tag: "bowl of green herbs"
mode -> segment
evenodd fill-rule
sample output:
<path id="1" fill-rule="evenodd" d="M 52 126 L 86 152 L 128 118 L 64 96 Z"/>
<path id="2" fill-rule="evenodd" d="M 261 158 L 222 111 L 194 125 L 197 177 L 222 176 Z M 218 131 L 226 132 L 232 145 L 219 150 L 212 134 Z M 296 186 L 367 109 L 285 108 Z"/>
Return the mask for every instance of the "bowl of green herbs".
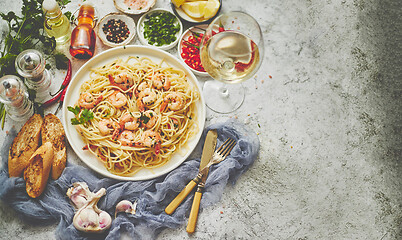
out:
<path id="1" fill-rule="evenodd" d="M 139 20 L 137 26 L 137 33 L 140 41 L 143 45 L 156 47 L 162 50 L 168 50 L 176 46 L 183 31 L 183 27 L 181 21 L 171 12 L 168 10 L 159 8 L 151 11 L 143 15 Z"/>

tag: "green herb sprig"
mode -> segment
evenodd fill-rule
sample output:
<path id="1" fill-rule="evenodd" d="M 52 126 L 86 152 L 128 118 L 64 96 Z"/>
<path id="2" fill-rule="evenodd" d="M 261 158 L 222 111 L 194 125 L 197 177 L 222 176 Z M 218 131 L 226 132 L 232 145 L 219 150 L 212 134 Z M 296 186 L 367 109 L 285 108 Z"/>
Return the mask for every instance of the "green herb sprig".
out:
<path id="1" fill-rule="evenodd" d="M 87 123 L 94 118 L 93 112 L 87 109 L 83 109 L 83 110 L 78 106 L 73 107 L 69 106 L 66 108 L 75 115 L 75 116 L 76 117 L 71 119 L 71 124 L 74 125 L 86 124 Z"/>
<path id="2" fill-rule="evenodd" d="M 27 49 L 39 49 L 46 54 L 51 54 L 54 50 L 56 46 L 56 42 L 54 37 L 51 38 L 46 36 L 43 25 L 45 16 L 42 9 L 43 0 L 23 0 L 21 12 L 22 16 L 18 16 L 15 12 L 11 11 L 7 13 L 0 13 L 0 18 L 6 22 L 8 27 L 8 30 L 1 41 L 2 48 L 0 51 L 0 77 L 10 74 L 13 75 L 17 75 L 14 62 L 19 53 Z M 5 107 L 0 102 L 0 119 L 2 130 L 4 127 L 6 112 Z M 28 89 L 30 99 L 34 100 L 36 95 L 35 91 Z M 72 1 L 70 0 L 59 0 L 59 3 L 63 6 Z M 40 104 L 35 103 L 35 111 L 40 112 L 39 108 Z M 45 67 L 48 69 L 49 65 Z"/>

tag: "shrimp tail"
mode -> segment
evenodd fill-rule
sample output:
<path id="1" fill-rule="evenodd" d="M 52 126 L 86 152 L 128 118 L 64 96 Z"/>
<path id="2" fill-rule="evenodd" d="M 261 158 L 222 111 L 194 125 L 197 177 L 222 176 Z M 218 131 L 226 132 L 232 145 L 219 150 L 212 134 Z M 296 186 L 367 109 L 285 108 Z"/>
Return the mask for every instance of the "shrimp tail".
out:
<path id="1" fill-rule="evenodd" d="M 161 147 L 161 143 L 159 140 L 155 147 L 155 153 L 154 151 L 155 155 L 158 155 L 160 152 Z"/>
<path id="2" fill-rule="evenodd" d="M 142 98 L 138 98 L 136 101 L 138 109 L 139 107 L 140 112 L 146 111 L 145 110 L 145 106 L 141 99 Z"/>
<path id="3" fill-rule="evenodd" d="M 122 129 L 120 125 L 118 127 L 117 126 L 113 132 L 112 137 L 113 140 L 117 140 L 118 137 L 121 131 L 121 129 Z"/>
<path id="4" fill-rule="evenodd" d="M 168 103 L 167 101 L 163 101 L 160 107 L 160 112 L 164 112 L 166 110 Z"/>
<path id="5" fill-rule="evenodd" d="M 115 81 L 113 76 L 109 74 L 108 76 L 109 80 L 112 85 L 116 85 Z"/>

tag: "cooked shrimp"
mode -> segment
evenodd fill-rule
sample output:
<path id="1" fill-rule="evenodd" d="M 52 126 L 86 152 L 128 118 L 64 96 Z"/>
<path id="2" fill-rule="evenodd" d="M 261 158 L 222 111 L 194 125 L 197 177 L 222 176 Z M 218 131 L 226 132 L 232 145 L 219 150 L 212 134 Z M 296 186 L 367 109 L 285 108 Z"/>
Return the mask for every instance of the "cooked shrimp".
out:
<path id="1" fill-rule="evenodd" d="M 139 97 L 139 93 L 148 88 L 149 88 L 149 86 L 147 82 L 144 81 L 142 82 L 138 85 L 137 86 L 134 92 L 136 97 Z"/>
<path id="2" fill-rule="evenodd" d="M 121 72 L 123 73 L 120 73 L 115 76 L 109 75 L 109 80 L 111 84 L 120 88 L 124 91 L 128 90 L 130 88 L 134 85 L 134 77 L 126 72 Z"/>
<path id="3" fill-rule="evenodd" d="M 120 127 L 121 129 L 134 130 L 138 129 L 141 123 L 139 119 L 129 112 L 127 112 L 121 116 L 120 119 Z"/>
<path id="4" fill-rule="evenodd" d="M 113 106 L 117 108 L 120 108 L 127 104 L 127 97 L 121 92 L 116 90 L 113 94 L 108 97 L 108 99 Z"/>
<path id="5" fill-rule="evenodd" d="M 152 76 L 152 82 L 154 87 L 159 90 L 160 89 L 168 90 L 170 88 L 171 84 L 170 79 L 166 76 L 165 75 L 160 73 L 156 73 L 156 74 Z"/>
<path id="6" fill-rule="evenodd" d="M 162 112 L 166 110 L 166 108 L 168 108 L 173 111 L 177 111 L 182 109 L 184 106 L 184 99 L 182 94 L 180 93 L 169 93 L 164 99 L 162 105 L 161 103 L 160 111 Z"/>
<path id="7" fill-rule="evenodd" d="M 137 105 L 139 109 L 141 112 L 145 110 L 145 107 L 151 105 L 155 102 L 157 97 L 156 93 L 151 90 L 150 88 L 147 88 L 145 89 L 139 93 L 139 95 L 137 99 Z"/>
<path id="8" fill-rule="evenodd" d="M 143 132 L 140 144 L 143 146 L 148 147 L 153 147 L 159 145 L 160 147 L 161 142 L 161 138 L 160 134 L 154 131 L 150 130 L 147 130 Z"/>
<path id="9" fill-rule="evenodd" d="M 143 113 L 142 114 L 140 118 L 143 125 L 147 128 L 152 128 L 156 123 L 158 119 L 158 115 L 153 111 L 152 110 L 148 110 Z"/>
<path id="10" fill-rule="evenodd" d="M 122 145 L 127 146 L 131 146 L 133 147 L 137 145 L 135 141 L 135 135 L 132 131 L 126 130 L 122 131 L 118 137 L 118 141 L 120 141 Z"/>
<path id="11" fill-rule="evenodd" d="M 81 94 L 78 101 L 79 106 L 83 108 L 89 109 L 93 108 L 99 103 L 103 100 L 103 96 L 101 94 L 99 97 L 95 98 L 92 94 L 88 92 L 85 92 Z"/>
<path id="12" fill-rule="evenodd" d="M 118 123 L 113 121 L 110 119 L 102 119 L 98 124 L 98 128 L 101 134 L 104 135 L 108 135 L 112 133 L 113 131 L 112 138 L 115 139 L 117 137 L 120 131 L 120 127 Z"/>

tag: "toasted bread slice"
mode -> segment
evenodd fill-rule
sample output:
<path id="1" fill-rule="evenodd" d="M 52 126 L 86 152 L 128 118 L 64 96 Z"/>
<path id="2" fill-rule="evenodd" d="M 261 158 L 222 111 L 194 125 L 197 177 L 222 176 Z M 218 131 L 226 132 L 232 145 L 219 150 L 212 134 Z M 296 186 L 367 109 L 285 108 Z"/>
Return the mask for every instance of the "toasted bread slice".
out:
<path id="1" fill-rule="evenodd" d="M 8 163 L 9 175 L 11 177 L 20 177 L 23 171 L 29 164 L 29 160 L 32 155 L 37 149 L 39 145 L 40 136 L 41 128 L 43 121 L 42 117 L 38 114 L 34 114 L 24 125 L 13 141 L 9 151 Z"/>
<path id="2" fill-rule="evenodd" d="M 33 198 L 39 197 L 45 189 L 52 165 L 53 159 L 53 147 L 51 142 L 46 142 L 34 152 L 30 159 L 30 163 L 24 171 L 24 179 L 26 182 L 26 190 L 29 196 Z"/>
<path id="3" fill-rule="evenodd" d="M 62 173 L 66 165 L 66 151 L 65 132 L 62 124 L 58 117 L 53 114 L 49 113 L 44 117 L 44 121 L 42 127 L 41 133 L 42 137 L 42 144 L 47 142 L 51 142 L 53 146 L 54 154 L 53 164 L 52 166 L 51 175 L 52 179 L 58 179 Z"/>

